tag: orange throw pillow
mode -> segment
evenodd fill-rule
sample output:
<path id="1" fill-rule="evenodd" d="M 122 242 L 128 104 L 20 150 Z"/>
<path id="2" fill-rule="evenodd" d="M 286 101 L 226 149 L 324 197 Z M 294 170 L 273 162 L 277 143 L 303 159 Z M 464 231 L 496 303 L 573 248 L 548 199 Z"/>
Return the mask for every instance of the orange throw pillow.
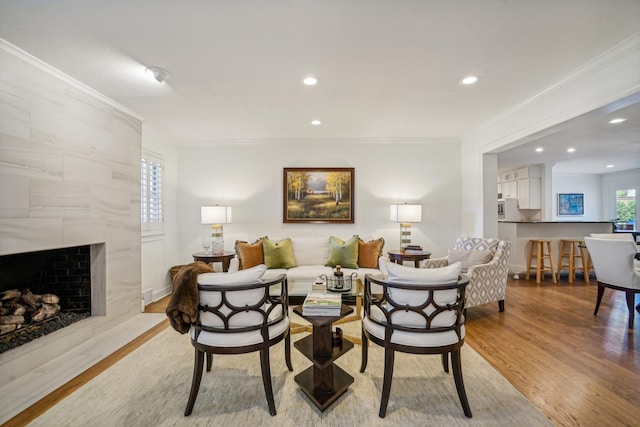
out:
<path id="1" fill-rule="evenodd" d="M 358 256 L 358 266 L 361 268 L 378 268 L 378 258 L 382 255 L 384 243 L 384 238 L 379 238 L 379 239 L 366 242 L 360 239 L 359 241 Z"/>
<path id="2" fill-rule="evenodd" d="M 262 238 L 253 243 L 249 243 L 244 241 L 235 241 L 235 248 L 239 261 L 239 269 L 241 270 L 250 268 L 264 263 L 264 256 Z"/>

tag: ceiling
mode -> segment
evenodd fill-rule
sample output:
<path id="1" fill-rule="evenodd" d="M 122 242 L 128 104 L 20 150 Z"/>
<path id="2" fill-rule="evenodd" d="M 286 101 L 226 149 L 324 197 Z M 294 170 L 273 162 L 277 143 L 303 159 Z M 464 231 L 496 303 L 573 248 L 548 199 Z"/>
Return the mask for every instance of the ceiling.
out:
<path id="1" fill-rule="evenodd" d="M 429 0 L 269 0 L 109 0 L 0 0 L 0 37 L 143 116 L 148 125 L 181 141 L 237 140 L 287 138 L 397 138 L 462 137 L 503 112 L 545 90 L 594 57 L 640 31 L 640 1 L 622 0 Z M 531 143 L 551 146 L 590 144 L 587 150 L 578 149 L 573 158 L 589 153 L 593 156 L 620 151 L 628 162 L 629 152 L 638 153 L 640 121 L 637 102 L 628 108 L 629 120 L 615 128 L 584 117 L 544 133 Z M 519 147 L 498 155 L 502 166 L 532 158 L 528 148 Z M 171 72 L 167 82 L 159 84 L 143 72 L 147 66 L 159 66 Z M 467 74 L 479 75 L 479 83 L 464 87 L 458 81 Z M 312 88 L 302 84 L 302 79 L 310 74 L 319 77 L 320 83 Z M 563 153 L 545 152 L 563 165 Z M 640 167 L 615 158 L 616 167 Z M 321 126 L 310 125 L 312 118 L 322 120 Z"/>

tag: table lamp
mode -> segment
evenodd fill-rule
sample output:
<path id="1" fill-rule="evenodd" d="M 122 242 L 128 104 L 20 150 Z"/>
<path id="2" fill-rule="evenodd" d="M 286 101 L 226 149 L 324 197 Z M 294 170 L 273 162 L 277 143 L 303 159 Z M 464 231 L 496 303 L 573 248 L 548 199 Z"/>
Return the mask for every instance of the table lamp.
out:
<path id="1" fill-rule="evenodd" d="M 400 248 L 403 252 L 411 242 L 411 223 L 417 223 L 422 221 L 422 205 L 416 204 L 406 204 L 397 204 L 391 205 L 390 212 L 390 217 L 391 221 L 400 223 Z"/>
<path id="2" fill-rule="evenodd" d="M 227 224 L 232 222 L 232 208 L 229 206 L 201 206 L 201 224 L 211 224 L 212 251 L 213 255 L 221 255 L 224 253 L 223 224 Z"/>

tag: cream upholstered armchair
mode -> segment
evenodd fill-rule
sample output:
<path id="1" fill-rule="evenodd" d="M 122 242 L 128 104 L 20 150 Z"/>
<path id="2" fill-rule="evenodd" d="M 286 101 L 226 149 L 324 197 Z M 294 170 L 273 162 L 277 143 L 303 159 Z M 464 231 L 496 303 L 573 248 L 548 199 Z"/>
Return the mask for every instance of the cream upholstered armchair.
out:
<path id="1" fill-rule="evenodd" d="M 463 313 L 465 298 L 465 289 L 469 282 L 468 278 L 460 274 L 461 266 L 459 262 L 443 268 L 419 269 L 390 263 L 387 267 L 387 280 L 381 280 L 370 274 L 365 274 L 365 282 L 362 321 L 362 354 L 360 372 L 364 372 L 368 363 L 369 340 L 385 349 L 383 381 L 379 417 L 385 417 L 390 395 L 394 366 L 395 352 L 414 354 L 440 354 L 444 371 L 449 372 L 448 358 L 450 353 L 455 386 L 465 416 L 471 418 L 472 414 L 465 390 L 462 372 L 461 351 L 465 335 L 465 317 Z M 429 393 L 426 389 L 425 398 L 430 404 L 437 405 L 438 399 L 429 399 Z M 372 290 L 372 285 L 376 285 L 376 290 Z"/>
<path id="2" fill-rule="evenodd" d="M 276 416 L 276 410 L 272 385 L 269 352 L 271 347 L 284 339 L 285 360 L 288 370 L 292 371 L 290 344 L 290 322 L 288 308 L 287 279 L 284 274 L 270 281 L 261 280 L 267 267 L 263 264 L 239 272 L 231 273 L 209 273 L 199 274 L 197 278 L 198 302 L 197 320 L 190 327 L 191 342 L 195 350 L 195 357 L 192 384 L 185 415 L 191 414 L 198 394 L 206 356 L 206 371 L 212 370 L 213 354 L 241 354 L 259 351 L 263 384 L 270 414 Z M 219 393 L 229 393 L 223 387 Z M 274 287 L 278 293 L 274 296 Z"/>
<path id="3" fill-rule="evenodd" d="M 628 327 L 633 330 L 634 322 L 634 303 L 635 295 L 640 293 L 640 269 L 637 264 L 640 254 L 637 249 L 637 245 L 632 240 L 625 238 L 601 238 L 585 237 L 585 243 L 592 259 L 598 284 L 598 292 L 594 315 L 597 315 L 601 303 L 605 287 L 625 292 L 626 300 L 629 313 Z"/>
<path id="4" fill-rule="evenodd" d="M 424 260 L 422 266 L 428 268 L 434 268 L 443 267 L 457 261 L 462 262 L 462 270 L 469 278 L 469 284 L 466 290 L 466 299 L 465 308 L 492 302 L 498 302 L 499 312 L 504 311 L 504 304 L 508 274 L 508 264 L 511 251 L 511 245 L 510 241 L 504 241 L 492 238 L 461 237 L 457 239 L 454 248 L 449 250 L 447 257 Z"/>

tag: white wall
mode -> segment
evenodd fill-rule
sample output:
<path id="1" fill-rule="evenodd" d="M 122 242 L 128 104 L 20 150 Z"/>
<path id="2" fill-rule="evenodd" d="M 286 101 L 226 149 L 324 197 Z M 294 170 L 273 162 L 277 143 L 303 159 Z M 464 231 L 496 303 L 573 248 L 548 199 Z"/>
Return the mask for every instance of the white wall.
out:
<path id="1" fill-rule="evenodd" d="M 179 260 L 177 248 L 178 230 L 178 204 L 177 200 L 178 174 L 178 156 L 177 141 L 165 135 L 146 125 L 142 127 L 142 145 L 144 150 L 149 150 L 162 156 L 164 163 L 163 177 L 164 231 L 159 234 L 146 234 L 142 237 L 141 254 L 141 262 L 142 292 L 145 304 L 156 301 L 172 292 L 172 285 L 168 270 L 173 266 L 179 264 Z"/>
<path id="2" fill-rule="evenodd" d="M 179 149 L 178 178 L 179 230 L 178 249 L 182 262 L 190 262 L 192 252 L 201 251 L 201 235 L 209 232 L 208 226 L 200 224 L 200 206 L 215 204 L 233 206 L 233 223 L 224 226 L 225 250 L 232 250 L 235 240 L 253 240 L 265 235 L 275 238 L 290 236 L 336 236 L 344 239 L 358 233 L 361 237 L 385 237 L 385 250 L 397 249 L 399 245 L 399 224 L 389 221 L 389 204 L 402 202 L 421 203 L 423 207 L 423 222 L 413 225 L 412 241 L 439 255 L 445 254 L 460 234 L 460 145 L 458 139 L 428 139 L 394 140 L 354 139 L 232 141 L 202 144 L 180 144 Z M 283 171 L 284 167 L 355 167 L 355 224 L 284 224 L 282 215 L 283 203 Z"/>
<path id="3" fill-rule="evenodd" d="M 552 216 L 552 221 L 599 221 L 612 219 L 604 216 L 602 198 L 602 175 L 596 174 L 553 174 L 552 192 L 547 199 L 551 204 Z M 584 193 L 584 215 L 580 216 L 557 216 L 558 193 Z"/>

